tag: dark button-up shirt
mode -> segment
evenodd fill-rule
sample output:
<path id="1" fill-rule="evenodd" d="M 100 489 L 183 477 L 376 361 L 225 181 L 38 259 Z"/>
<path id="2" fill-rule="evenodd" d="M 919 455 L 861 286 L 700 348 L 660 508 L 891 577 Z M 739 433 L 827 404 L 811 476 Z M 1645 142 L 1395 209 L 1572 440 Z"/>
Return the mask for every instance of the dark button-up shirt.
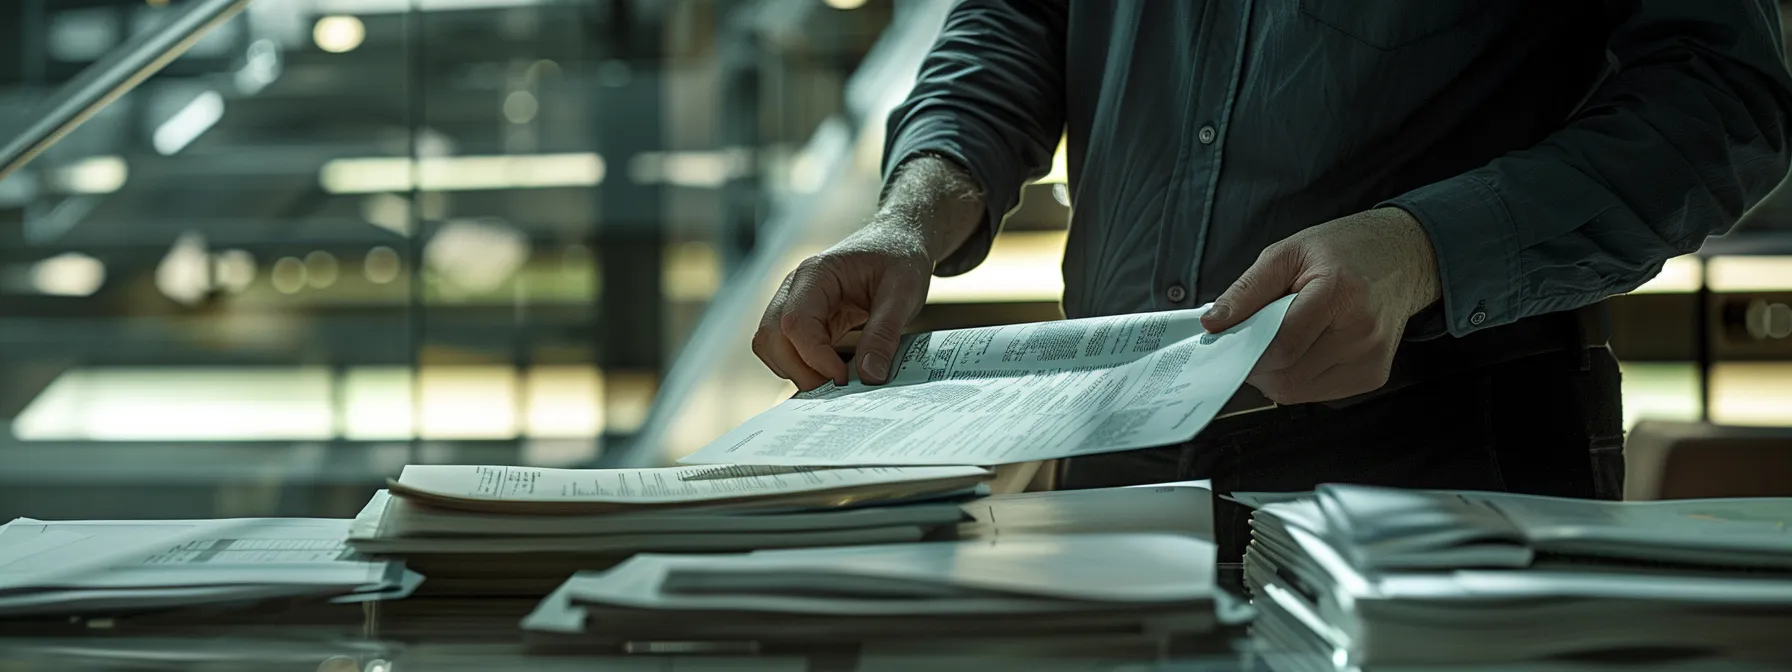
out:
<path id="1" fill-rule="evenodd" d="M 1066 314 L 1073 317 L 1189 307 L 1214 299 L 1269 245 L 1309 226 L 1385 204 L 1403 208 L 1423 225 L 1436 251 L 1444 300 L 1422 331 L 1462 335 L 1544 313 L 1573 309 L 1640 286 L 1671 256 L 1695 250 L 1707 235 L 1724 232 L 1786 175 L 1792 83 L 1783 63 L 1778 13 L 1769 0 L 968 0 L 953 8 L 909 98 L 888 122 L 885 174 L 915 154 L 934 153 L 963 164 L 986 189 L 989 225 L 937 269 L 945 275 L 975 267 L 1026 181 L 1044 175 L 1061 136 L 1067 139 L 1072 222 L 1064 263 Z"/>

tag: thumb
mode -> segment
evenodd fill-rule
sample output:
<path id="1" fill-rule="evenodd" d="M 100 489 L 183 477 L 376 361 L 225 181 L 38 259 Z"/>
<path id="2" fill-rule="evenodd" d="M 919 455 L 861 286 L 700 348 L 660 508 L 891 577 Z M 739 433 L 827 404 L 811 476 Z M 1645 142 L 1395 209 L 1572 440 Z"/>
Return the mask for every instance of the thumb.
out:
<path id="1" fill-rule="evenodd" d="M 1294 255 L 1281 248 L 1270 248 L 1224 292 L 1215 300 L 1214 304 L 1201 318 L 1203 326 L 1209 333 L 1217 333 L 1236 326 L 1269 304 L 1289 293 L 1297 271 Z"/>
<path id="2" fill-rule="evenodd" d="M 869 384 L 881 384 L 887 382 L 892 372 L 892 362 L 904 327 L 915 314 L 926 292 L 924 288 L 918 290 L 895 278 L 887 278 L 878 288 L 857 349 L 856 363 L 860 379 Z"/>

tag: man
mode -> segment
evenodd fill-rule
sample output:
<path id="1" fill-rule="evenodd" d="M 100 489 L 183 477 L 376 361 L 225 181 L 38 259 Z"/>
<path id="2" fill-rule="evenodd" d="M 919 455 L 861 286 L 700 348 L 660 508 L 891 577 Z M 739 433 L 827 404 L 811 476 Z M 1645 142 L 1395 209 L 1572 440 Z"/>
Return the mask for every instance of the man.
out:
<path id="1" fill-rule="evenodd" d="M 1218 490 L 1301 490 L 1327 480 L 1616 498 L 1622 475 L 1618 372 L 1599 323 L 1598 301 L 1641 285 L 1665 262 L 1729 228 L 1786 175 L 1792 84 L 1783 64 L 1777 10 L 1765 0 L 1488 1 L 1484 0 L 968 0 L 953 8 L 909 98 L 890 118 L 882 206 L 866 228 L 798 267 L 770 305 L 753 344 L 768 367 L 805 389 L 848 375 L 831 345 L 848 330 L 865 326 L 853 366 L 868 383 L 887 379 L 897 338 L 924 301 L 930 274 L 961 274 L 979 263 L 1024 181 L 1044 174 L 1061 133 L 1067 138 L 1073 217 L 1064 264 L 1066 315 L 1076 317 L 1213 305 L 1202 321 L 1210 331 L 1228 329 L 1278 297 L 1299 292 L 1277 336 L 1247 382 L 1281 406 L 1217 421 L 1188 445 L 1075 459 L 1063 474 L 1067 488 L 1211 476 Z M 1237 555 L 1244 516 L 1234 510 L 1220 516 L 1222 555 Z"/>

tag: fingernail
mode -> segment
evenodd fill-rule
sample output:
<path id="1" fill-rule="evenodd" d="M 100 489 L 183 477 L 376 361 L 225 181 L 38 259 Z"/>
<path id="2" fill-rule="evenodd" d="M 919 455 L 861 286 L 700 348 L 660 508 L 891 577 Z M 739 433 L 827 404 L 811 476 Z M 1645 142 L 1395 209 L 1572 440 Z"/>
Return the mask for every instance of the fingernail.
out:
<path id="1" fill-rule="evenodd" d="M 883 382 L 887 379 L 888 373 L 889 360 L 884 354 L 875 352 L 866 354 L 864 363 L 863 370 L 870 382 Z"/>
<path id="2" fill-rule="evenodd" d="M 1206 312 L 1206 317 L 1214 320 L 1224 320 L 1228 318 L 1230 312 L 1229 307 L 1225 304 L 1216 304 Z"/>

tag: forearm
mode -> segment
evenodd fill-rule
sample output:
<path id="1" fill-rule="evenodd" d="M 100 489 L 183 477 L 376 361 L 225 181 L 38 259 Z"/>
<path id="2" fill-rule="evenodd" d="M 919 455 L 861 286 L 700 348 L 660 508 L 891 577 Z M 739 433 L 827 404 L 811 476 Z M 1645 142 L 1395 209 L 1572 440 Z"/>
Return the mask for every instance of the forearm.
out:
<path id="1" fill-rule="evenodd" d="M 873 226 L 888 227 L 917 236 L 922 240 L 930 260 L 936 265 L 961 247 L 984 224 L 986 213 L 983 190 L 969 173 L 950 161 L 932 156 L 919 156 L 902 164 L 887 186 Z"/>
<path id="2" fill-rule="evenodd" d="M 1571 122 L 1529 149 L 1511 153 L 1467 173 L 1413 191 L 1387 202 L 1415 215 L 1435 246 L 1450 334 L 1460 335 L 1539 314 L 1570 310 L 1637 287 L 1654 275 L 1668 258 L 1696 250 L 1709 235 L 1724 233 L 1783 179 L 1792 156 L 1792 80 L 1782 63 L 1777 22 L 1769 19 L 1772 4 L 1761 0 L 1713 3 L 1641 0 L 1610 41 L 1618 67 Z"/>

